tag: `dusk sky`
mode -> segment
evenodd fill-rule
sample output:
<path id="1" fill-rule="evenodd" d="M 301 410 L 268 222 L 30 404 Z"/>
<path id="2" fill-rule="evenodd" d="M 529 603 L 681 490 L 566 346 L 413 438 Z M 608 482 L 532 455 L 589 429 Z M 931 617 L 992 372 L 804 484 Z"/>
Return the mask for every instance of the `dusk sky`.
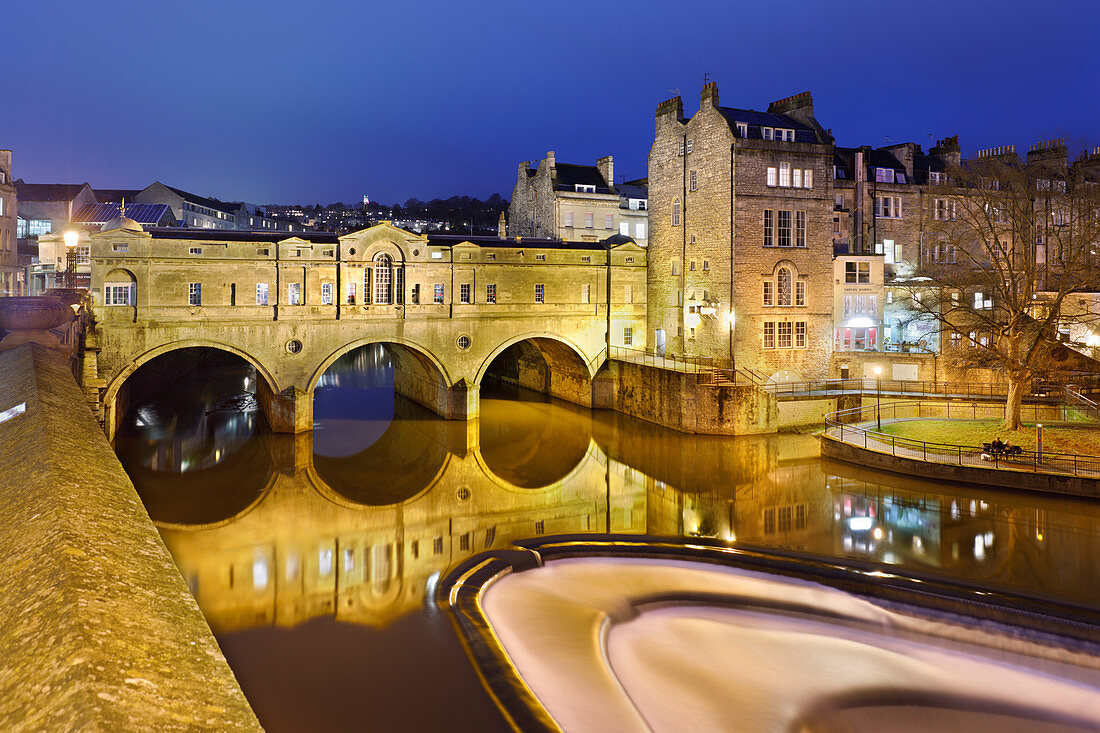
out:
<path id="1" fill-rule="evenodd" d="M 695 111 L 705 72 L 718 83 L 722 105 L 765 109 L 770 101 L 809 89 L 814 95 L 817 119 L 844 145 L 913 141 L 927 148 L 931 139 L 959 133 L 965 155 L 994 145 L 1016 144 L 1019 153 L 1036 140 L 1065 136 L 1073 143 L 1100 144 L 1100 2 L 969 2 L 614 2 L 364 2 L 360 0 L 132 2 L 19 0 L 5 4 L 6 72 L 0 80 L 0 147 L 13 149 L 14 175 L 30 182 L 90 182 L 96 188 L 142 188 L 155 179 L 202 195 L 261 203 L 355 202 L 364 194 L 384 203 L 457 195 L 510 197 L 518 162 L 556 150 L 559 161 L 592 164 L 600 155 L 613 154 L 617 175 L 645 177 L 656 104 L 680 90 L 688 115 Z"/>

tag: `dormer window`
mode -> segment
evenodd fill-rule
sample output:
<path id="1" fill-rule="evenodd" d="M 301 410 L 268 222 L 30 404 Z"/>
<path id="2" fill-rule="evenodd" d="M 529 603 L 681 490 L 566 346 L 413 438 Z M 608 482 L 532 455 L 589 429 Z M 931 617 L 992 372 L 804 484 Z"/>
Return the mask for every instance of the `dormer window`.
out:
<path id="1" fill-rule="evenodd" d="M 894 176 L 895 172 L 893 169 L 877 167 L 874 170 L 875 180 L 876 182 L 887 183 L 894 183 Z"/>
<path id="2" fill-rule="evenodd" d="M 940 172 L 931 171 L 929 174 L 929 182 L 932 184 L 944 184 L 947 182 L 947 178 L 946 173 Z"/>
<path id="3" fill-rule="evenodd" d="M 581 193 L 595 193 L 596 189 L 595 185 L 579 184 L 575 184 L 575 191 Z"/>
<path id="4" fill-rule="evenodd" d="M 748 138 L 748 127 L 747 123 L 741 122 L 735 123 L 738 136 L 742 138 Z"/>
<path id="5" fill-rule="evenodd" d="M 4 171 L 0 171 L 0 184 L 5 184 L 7 181 L 6 174 Z"/>
<path id="6" fill-rule="evenodd" d="M 847 177 L 846 169 L 843 167 L 834 165 L 834 179 L 846 179 Z"/>
<path id="7" fill-rule="evenodd" d="M 770 127 L 761 127 L 761 135 L 762 139 L 767 140 L 771 140 L 775 139 L 775 132 L 774 128 Z"/>

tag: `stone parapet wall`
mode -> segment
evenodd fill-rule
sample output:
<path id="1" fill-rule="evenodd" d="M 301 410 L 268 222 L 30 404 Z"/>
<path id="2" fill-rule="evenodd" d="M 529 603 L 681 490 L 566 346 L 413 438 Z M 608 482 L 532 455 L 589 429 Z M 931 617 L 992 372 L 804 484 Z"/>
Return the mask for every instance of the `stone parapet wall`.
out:
<path id="1" fill-rule="evenodd" d="M 0 529 L 0 680 L 0 728 L 7 730 L 257 730 L 261 729 L 192 596 L 87 405 L 63 357 L 33 344 L 0 354 L 0 411 L 24 404 L 25 411 L 0 424 L 0 474 L 5 478 L 0 503 L 5 520 Z"/>

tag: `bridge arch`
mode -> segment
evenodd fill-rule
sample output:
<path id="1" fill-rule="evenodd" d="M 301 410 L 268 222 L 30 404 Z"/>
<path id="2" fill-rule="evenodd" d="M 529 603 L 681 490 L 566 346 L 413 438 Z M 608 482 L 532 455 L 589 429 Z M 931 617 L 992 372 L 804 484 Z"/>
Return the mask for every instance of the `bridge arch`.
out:
<path id="1" fill-rule="evenodd" d="M 509 367 L 515 371 L 516 382 L 521 386 L 587 407 L 592 406 L 592 381 L 600 365 L 589 361 L 583 349 L 574 342 L 557 334 L 546 332 L 529 332 L 507 339 L 490 352 L 478 368 L 474 383 L 479 388 L 494 363 L 501 358 L 515 362 Z"/>
<path id="2" fill-rule="evenodd" d="M 413 341 L 396 336 L 369 336 L 349 342 L 331 353 L 320 363 L 311 376 L 306 391 L 312 394 L 322 375 L 341 357 L 359 348 L 375 344 L 404 347 L 393 350 L 402 368 L 418 364 L 426 370 L 430 366 L 448 386 L 453 383 L 450 374 L 441 361 L 427 348 Z M 416 362 L 406 362 L 400 361 L 402 357 L 412 357 Z"/>
<path id="3" fill-rule="evenodd" d="M 122 388 L 133 374 L 144 365 L 167 353 L 189 348 L 207 348 L 226 352 L 239 357 L 255 368 L 259 380 L 273 394 L 278 394 L 279 390 L 278 383 L 272 373 L 257 357 L 234 345 L 207 339 L 182 339 L 157 346 L 129 360 L 126 364 L 108 383 L 102 398 L 105 425 L 108 439 L 112 441 L 125 409 L 117 399 Z M 257 384 L 258 392 L 261 385 Z"/>

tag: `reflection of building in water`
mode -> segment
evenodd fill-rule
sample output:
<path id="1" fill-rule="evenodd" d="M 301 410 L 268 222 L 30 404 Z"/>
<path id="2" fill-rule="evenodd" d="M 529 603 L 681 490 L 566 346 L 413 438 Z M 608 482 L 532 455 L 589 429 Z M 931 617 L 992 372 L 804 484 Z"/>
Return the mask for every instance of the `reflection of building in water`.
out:
<path id="1" fill-rule="evenodd" d="M 475 445 L 451 445 L 440 472 L 420 493 L 396 504 L 381 507 L 357 504 L 322 482 L 311 464 L 279 474 L 268 494 L 257 504 L 227 524 L 204 529 L 162 528 L 163 535 L 213 628 L 223 630 L 271 624 L 292 625 L 318 615 L 334 615 L 340 620 L 381 625 L 421 604 L 431 577 L 481 550 L 508 545 L 511 540 L 545 534 L 606 531 L 640 533 L 645 531 L 644 486 L 621 465 L 608 460 L 594 442 L 566 477 L 538 489 L 521 488 L 495 474 Z M 307 433 L 294 439 L 277 436 L 276 442 L 293 444 L 296 455 L 312 455 Z M 290 469 L 301 461 L 286 458 L 281 463 Z M 453 424 L 432 421 L 446 432 Z M 606 515 L 610 498 L 611 518 Z"/>

